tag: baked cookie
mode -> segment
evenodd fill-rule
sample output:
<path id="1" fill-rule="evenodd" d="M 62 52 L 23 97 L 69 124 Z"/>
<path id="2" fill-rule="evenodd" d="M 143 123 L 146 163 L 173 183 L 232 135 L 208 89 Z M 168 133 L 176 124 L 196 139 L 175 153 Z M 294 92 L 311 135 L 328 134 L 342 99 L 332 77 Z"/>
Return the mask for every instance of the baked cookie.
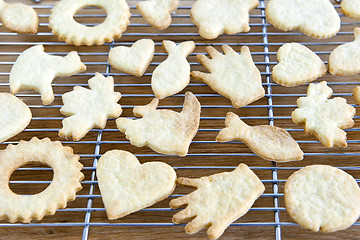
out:
<path id="1" fill-rule="evenodd" d="M 79 72 L 86 70 L 86 66 L 81 61 L 79 56 L 76 51 L 72 51 L 64 57 L 48 55 L 44 50 L 43 45 L 37 45 L 27 49 L 18 57 L 11 70 L 9 80 L 11 93 L 16 94 L 21 89 L 33 89 L 41 94 L 41 99 L 44 105 L 47 105 L 52 103 L 54 99 L 54 95 L 51 84 L 55 77 L 61 77 L 70 76 Z"/>
<path id="2" fill-rule="evenodd" d="M 216 239 L 220 237 L 228 226 L 234 221 L 247 213 L 257 198 L 264 192 L 265 188 L 262 182 L 248 166 L 244 164 L 240 164 L 233 172 L 225 172 L 195 179 L 185 178 L 180 178 L 176 181 L 182 185 L 189 186 L 197 188 L 197 190 L 187 195 L 171 200 L 170 205 L 171 208 L 178 208 L 187 205 L 185 209 L 177 213 L 173 217 L 173 222 L 177 224 L 186 222 L 190 219 L 193 219 L 186 225 L 185 229 L 186 233 L 193 234 L 204 228 L 209 226 L 207 233 L 210 239 Z"/>
<path id="3" fill-rule="evenodd" d="M 176 174 L 172 167 L 162 162 L 148 162 L 141 165 L 135 156 L 129 152 L 118 150 L 113 150 L 105 153 L 99 160 L 96 171 L 99 187 L 108 218 L 111 220 L 119 218 L 147 207 L 168 197 L 172 193 L 175 188 Z"/>
<path id="4" fill-rule="evenodd" d="M 279 162 L 298 161 L 303 159 L 303 153 L 298 144 L 285 129 L 268 125 L 264 125 L 252 127 L 246 124 L 235 114 L 228 111 L 225 122 L 226 128 L 221 130 L 216 138 L 216 141 L 221 142 L 228 142 L 234 140 L 238 140 L 242 141 L 255 153 L 264 159 Z"/>
<path id="5" fill-rule="evenodd" d="M 355 28 L 354 31 L 355 41 L 343 44 L 335 48 L 331 53 L 329 57 L 329 71 L 331 74 L 343 76 L 346 75 L 355 75 L 360 73 L 360 63 L 359 65 L 360 57 L 360 28 Z"/>
<path id="6" fill-rule="evenodd" d="M 353 91 L 353 95 L 355 99 L 357 104 L 360 104 L 360 87 L 358 86 L 356 86 Z"/>
<path id="7" fill-rule="evenodd" d="M 249 48 L 246 46 L 241 47 L 241 54 L 237 54 L 232 48 L 227 45 L 223 45 L 222 47 L 225 54 L 221 54 L 214 48 L 210 46 L 206 48 L 209 54 L 212 59 L 207 58 L 205 55 L 201 54 L 196 55 L 198 59 L 211 73 L 205 73 L 197 71 L 191 72 L 191 76 L 202 81 L 211 87 L 215 91 L 231 100 L 233 106 L 236 108 L 242 107 L 251 103 L 261 98 L 265 95 L 265 91 L 261 83 L 261 76 L 260 72 L 255 65 L 252 59 Z"/>
<path id="8" fill-rule="evenodd" d="M 189 84 L 190 78 L 190 66 L 186 59 L 187 56 L 192 53 L 195 47 L 195 43 L 192 41 L 183 42 L 178 45 L 171 41 L 163 40 L 163 45 L 168 53 L 168 58 L 159 65 L 155 69 L 152 75 L 151 81 L 151 85 L 152 89 L 155 94 L 156 98 L 161 99 L 170 96 L 179 92 L 185 88 Z"/>
<path id="9" fill-rule="evenodd" d="M 138 77 L 142 76 L 148 67 L 154 55 L 155 48 L 153 40 L 149 39 L 142 39 L 135 42 L 131 47 L 119 46 L 120 47 L 111 48 L 108 59 L 111 66 L 117 69 L 126 73 L 134 75 Z"/>
<path id="10" fill-rule="evenodd" d="M 163 109 L 159 110 L 157 108 L 159 100 L 155 98 L 148 105 L 142 106 L 138 106 L 133 109 L 134 115 L 143 118 L 134 120 L 125 118 L 119 118 L 116 120 L 117 128 L 122 132 L 126 134 L 126 138 L 129 139 L 131 144 L 139 147 L 148 146 L 155 151 L 160 153 L 173 155 L 186 156 L 188 151 L 189 146 L 193 138 L 196 134 L 199 126 L 201 106 L 198 100 L 190 91 L 185 94 L 185 99 L 183 108 L 180 113 L 170 110 Z"/>
<path id="11" fill-rule="evenodd" d="M 290 87 L 302 85 L 302 84 L 313 81 L 327 73 L 327 68 L 324 63 L 320 58 L 320 57 L 313 52 L 308 48 L 298 43 L 287 43 L 280 47 L 277 54 L 277 58 L 279 62 L 277 65 L 275 65 L 272 71 L 272 79 L 277 83 L 283 86 Z"/>
<path id="12" fill-rule="evenodd" d="M 108 118 L 116 118 L 120 116 L 122 112 L 121 106 L 117 103 L 121 97 L 120 92 L 114 92 L 114 81 L 113 77 L 105 77 L 99 73 L 95 73 L 95 76 L 88 81 L 89 89 L 79 86 L 75 86 L 73 90 L 62 95 L 62 99 L 64 104 L 59 111 L 68 117 L 62 121 L 63 127 L 59 132 L 59 136 L 68 139 L 72 137 L 75 141 L 77 141 L 84 137 L 93 127 L 104 129 Z"/>
<path id="13" fill-rule="evenodd" d="M 75 0 L 77 1 L 69 0 L 59 0 L 52 9 L 49 21 L 49 26 L 52 30 L 52 33 L 58 37 L 61 41 L 78 46 L 81 45 L 101 45 L 106 42 L 111 42 L 116 38 L 121 37 L 122 33 L 126 30 L 127 26 L 130 22 L 129 19 L 131 14 L 126 0 Z M 103 9 L 106 11 L 107 15 L 106 19 L 100 24 L 95 26 L 89 27 L 79 23 L 74 20 L 74 16 L 79 10 L 89 6 L 95 6 Z"/>
<path id="14" fill-rule="evenodd" d="M 333 93 L 332 89 L 328 87 L 326 81 L 322 81 L 321 83 L 315 84 L 310 84 L 308 88 L 306 97 L 300 97 L 297 101 L 298 109 L 292 112 L 292 119 L 297 124 L 303 124 L 306 133 L 314 134 L 323 145 L 327 147 L 333 147 L 334 145 L 340 147 L 347 147 L 346 136 L 346 132 L 340 129 L 351 128 L 354 124 L 353 118 L 356 111 L 354 107 L 346 103 L 346 99 L 339 97 L 328 99 Z"/>
<path id="15" fill-rule="evenodd" d="M 191 18 L 194 23 L 199 27 L 199 33 L 201 37 L 208 39 L 213 39 L 217 38 L 221 34 L 235 34 L 241 32 L 247 32 L 250 30 L 249 23 L 249 11 L 255 8 L 259 5 L 259 0 L 197 0 L 192 7 L 191 12 Z"/>
<path id="16" fill-rule="evenodd" d="M 360 18 L 360 0 L 342 0 L 341 3 L 341 8 L 345 15 L 346 15 L 353 18 Z"/>
<path id="17" fill-rule="evenodd" d="M 332 232 L 350 227 L 360 216 L 360 190 L 358 184 L 352 176 L 337 168 L 325 165 L 313 165 L 302 168 L 291 175 L 286 182 L 284 188 L 284 194 L 285 206 L 290 217 L 297 223 L 305 228 L 313 231 Z"/>
<path id="18" fill-rule="evenodd" d="M 137 9 L 138 8 L 141 14 L 148 23 L 157 28 L 162 30 L 168 28 L 171 23 L 171 12 L 175 11 L 176 10 L 178 6 L 179 0 L 148 0 L 144 1 L 140 1 L 137 5 Z"/>
<path id="19" fill-rule="evenodd" d="M 328 0 L 270 0 L 266 7 L 266 18 L 273 26 L 284 31 L 299 30 L 309 36 L 316 38 L 328 38 L 334 36 L 339 32 L 341 20 L 332 3 Z"/>
<path id="20" fill-rule="evenodd" d="M 38 16 L 35 10 L 31 7 L 27 5 L 21 3 L 17 3 L 9 4 L 1 0 L 0 1 L 0 17 L 4 27 L 12 31 L 20 33 L 30 33 L 34 34 L 37 33 L 38 27 Z"/>

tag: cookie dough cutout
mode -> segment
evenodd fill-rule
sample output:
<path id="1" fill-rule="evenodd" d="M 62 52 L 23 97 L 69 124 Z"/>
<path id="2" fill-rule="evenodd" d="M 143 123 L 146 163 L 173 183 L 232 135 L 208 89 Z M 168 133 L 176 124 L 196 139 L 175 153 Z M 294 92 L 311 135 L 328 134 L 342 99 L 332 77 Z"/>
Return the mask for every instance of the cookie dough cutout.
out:
<path id="1" fill-rule="evenodd" d="M 8 4 L 2 0 L 0 0 L 0 17 L 4 27 L 12 31 L 20 33 L 29 33 L 33 34 L 37 33 L 38 29 L 38 16 L 35 10 L 29 6 L 21 3 Z"/>
<path id="2" fill-rule="evenodd" d="M 298 144 L 286 130 L 278 127 L 267 125 L 256 126 L 252 127 L 246 124 L 235 114 L 228 111 L 225 122 L 226 128 L 221 130 L 216 138 L 216 141 L 221 142 L 228 142 L 234 140 L 238 140 L 243 142 L 256 154 L 264 159 L 279 162 L 298 161 L 303 159 L 303 153 Z"/>
<path id="3" fill-rule="evenodd" d="M 239 108 L 249 104 L 261 98 L 265 95 L 265 91 L 261 83 L 261 76 L 260 72 L 255 65 L 252 59 L 249 48 L 246 46 L 241 47 L 241 54 L 237 54 L 232 48 L 227 45 L 223 45 L 222 47 L 225 54 L 224 55 L 220 53 L 214 48 L 210 46 L 206 48 L 212 59 L 207 58 L 205 55 L 201 54 L 196 55 L 198 59 L 211 73 L 205 73 L 197 71 L 191 72 L 191 76 L 194 78 L 202 81 L 208 85 L 215 91 L 231 100 L 232 104 L 235 108 Z"/>
<path id="4" fill-rule="evenodd" d="M 354 31 L 355 40 L 353 42 L 349 42 L 341 45 L 335 48 L 332 52 L 329 57 L 329 72 L 334 75 L 338 75 L 343 76 L 360 74 L 360 63 L 359 65 L 360 57 L 360 28 L 355 28 Z"/>
<path id="5" fill-rule="evenodd" d="M 272 79 L 277 83 L 283 86 L 290 87 L 298 86 L 303 84 L 309 82 L 313 81 L 322 76 L 326 74 L 327 68 L 321 58 L 308 48 L 298 43 L 287 43 L 280 47 L 277 54 L 277 58 L 279 62 L 277 65 L 275 65 L 272 71 Z"/>
<path id="6" fill-rule="evenodd" d="M 341 8 L 345 15 L 349 16 L 350 17 L 360 19 L 360 0 L 342 0 L 341 3 Z"/>
<path id="7" fill-rule="evenodd" d="M 49 138 L 45 138 L 40 140 L 34 136 L 30 141 L 22 141 L 17 145 L 9 144 L 5 150 L 0 151 L 0 219 L 7 219 L 11 224 L 18 221 L 28 223 L 32 220 L 40 220 L 46 215 L 54 215 L 57 209 L 66 207 L 68 201 L 72 201 L 76 198 L 76 194 L 82 187 L 80 182 L 85 176 L 80 172 L 83 166 L 79 161 L 80 157 L 74 154 L 72 148 L 68 147 L 63 147 L 59 141 L 51 142 Z M 13 193 L 9 187 L 9 178 L 16 169 L 31 162 L 37 162 L 49 166 L 54 170 L 53 179 L 49 186 L 42 192 L 34 195 L 20 195 Z"/>
<path id="8" fill-rule="evenodd" d="M 52 30 L 52 33 L 62 40 L 69 44 L 72 44 L 77 46 L 84 45 L 101 45 L 106 42 L 110 42 L 114 39 L 120 37 L 127 27 L 129 23 L 130 13 L 129 7 L 126 0 L 108 0 L 104 1 L 100 0 L 62 0 L 57 2 L 52 10 L 49 21 L 49 25 Z M 75 21 L 73 17 L 78 10 L 90 6 L 95 6 L 103 9 L 107 12 L 107 16 L 103 23 L 92 27 L 85 26 Z"/>
<path id="9" fill-rule="evenodd" d="M 72 51 L 64 57 L 49 55 L 45 53 L 43 45 L 36 45 L 25 50 L 18 58 L 11 69 L 9 83 L 10 81 L 10 89 L 11 93 L 15 94 L 22 89 L 31 89 L 35 90 L 41 94 L 41 99 L 44 105 L 47 105 L 52 103 L 54 99 L 54 95 L 51 84 L 55 77 L 66 77 L 86 70 L 86 66 L 81 61 L 79 56 L 76 51 Z"/>
<path id="10" fill-rule="evenodd" d="M 176 181 L 182 185 L 189 186 L 197 188 L 197 190 L 187 195 L 171 200 L 170 207 L 176 209 L 181 207 L 187 205 L 185 209 L 175 214 L 172 219 L 174 223 L 179 224 L 187 221 L 195 217 L 191 222 L 186 225 L 185 230 L 187 234 L 193 234 L 204 228 L 210 226 L 207 232 L 209 239 L 216 239 L 220 237 L 228 226 L 234 221 L 246 214 L 256 200 L 264 192 L 265 188 L 263 184 L 253 171 L 246 164 L 240 164 L 233 172 L 225 172 L 195 179 L 185 178 L 180 178 Z"/>
<path id="11" fill-rule="evenodd" d="M 120 92 L 114 92 L 114 81 L 113 77 L 105 77 L 99 73 L 95 73 L 95 76 L 88 81 L 89 89 L 79 86 L 74 87 L 73 91 L 63 94 L 62 98 L 64 105 L 61 107 L 60 112 L 68 117 L 62 121 L 63 127 L 59 132 L 59 136 L 67 139 L 72 138 L 77 141 L 84 137 L 92 128 L 96 127 L 104 130 L 108 118 L 116 118 L 120 116 L 122 112 L 121 106 L 117 103 L 121 97 Z"/>
<path id="12" fill-rule="evenodd" d="M 357 183 L 353 177 L 345 172 L 337 168 L 325 165 L 311 165 L 303 168 L 297 171 L 290 176 L 284 186 L 284 198 L 287 211 L 290 217 L 297 223 L 305 228 L 315 232 L 319 231 L 324 232 L 332 232 L 348 228 L 360 217 L 360 190 Z"/>
<path id="13" fill-rule="evenodd" d="M 299 30 L 309 36 L 316 38 L 329 38 L 335 35 L 339 32 L 341 20 L 332 3 L 328 0 L 304 0 L 300 1 L 296 0 L 270 0 L 266 7 L 266 18 L 273 26 L 281 30 L 286 31 Z"/>
<path id="14" fill-rule="evenodd" d="M 208 39 L 213 39 L 217 38 L 221 34 L 234 34 L 242 32 L 247 32 L 250 30 L 249 23 L 249 11 L 255 8 L 259 5 L 259 1 L 257 0 L 197 0 L 194 4 L 191 10 L 191 18 L 195 25 L 199 26 L 199 33 L 201 37 Z"/>
<path id="15" fill-rule="evenodd" d="M 109 53 L 109 61 L 110 65 L 120 71 L 140 77 L 144 74 L 150 63 L 154 55 L 155 48 L 153 40 L 149 39 L 142 39 L 135 42 L 131 47 L 119 46 L 111 49 Z"/>
<path id="16" fill-rule="evenodd" d="M 149 162 L 141 164 L 135 156 L 129 152 L 118 150 L 113 150 L 105 153 L 99 160 L 96 171 L 100 190 L 103 202 L 104 203 L 108 219 L 113 220 L 143 209 L 167 198 L 175 190 L 176 173 L 172 167 L 162 162 Z"/>
<path id="17" fill-rule="evenodd" d="M 157 108 L 159 100 L 155 98 L 148 105 L 142 106 L 138 106 L 133 109 L 134 115 L 143 118 L 134 120 L 125 118 L 119 118 L 116 120 L 117 128 L 122 132 L 126 134 L 126 138 L 129 139 L 131 144 L 139 147 L 148 146 L 155 151 L 164 154 L 186 156 L 190 145 L 193 138 L 196 134 L 199 126 L 201 106 L 198 100 L 190 91 L 185 94 L 185 99 L 183 108 L 180 113 L 170 110 L 164 109 L 158 110 Z"/>
<path id="18" fill-rule="evenodd" d="M 351 128 L 354 124 L 353 118 L 356 111 L 354 107 L 346 103 L 346 99 L 339 97 L 329 99 L 333 92 L 331 88 L 327 86 L 326 80 L 316 84 L 311 83 L 308 88 L 306 97 L 300 97 L 297 101 L 298 108 L 292 112 L 292 120 L 297 124 L 303 124 L 306 133 L 313 134 L 324 146 L 329 148 L 334 146 L 341 147 L 347 147 L 346 136 L 346 132 L 341 129 Z"/>
<path id="19" fill-rule="evenodd" d="M 177 8 L 179 4 L 179 0 L 149 0 L 145 1 L 142 1 L 137 4 L 137 7 L 141 14 L 149 24 L 161 30 L 168 28 L 171 23 L 171 12 L 175 11 Z"/>
<path id="20" fill-rule="evenodd" d="M 185 88 L 189 84 L 190 78 L 190 65 L 185 58 L 194 51 L 195 45 L 194 41 L 189 41 L 181 43 L 177 46 L 173 41 L 164 40 L 163 45 L 168 53 L 168 58 L 159 65 L 155 69 L 152 75 L 151 81 L 151 85 L 152 89 L 155 94 L 156 98 L 161 99 L 170 96 L 179 92 Z"/>
<path id="21" fill-rule="evenodd" d="M 0 113 L 1 111 L 0 120 L 0 142 L 3 142 L 12 137 L 16 135 L 22 131 L 27 127 L 31 120 L 32 114 L 28 106 L 23 102 L 19 99 L 13 95 L 8 93 L 0 93 Z"/>

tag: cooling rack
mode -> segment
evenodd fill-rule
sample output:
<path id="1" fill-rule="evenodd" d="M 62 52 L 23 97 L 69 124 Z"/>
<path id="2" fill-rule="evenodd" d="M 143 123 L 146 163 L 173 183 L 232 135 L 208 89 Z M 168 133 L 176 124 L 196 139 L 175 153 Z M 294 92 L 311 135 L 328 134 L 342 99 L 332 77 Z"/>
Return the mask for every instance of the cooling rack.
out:
<path id="1" fill-rule="evenodd" d="M 87 71 L 67 78 L 58 78 L 52 83 L 56 99 L 52 105 L 42 106 L 39 94 L 32 91 L 23 91 L 16 95 L 30 106 L 33 116 L 32 121 L 25 131 L 1 144 L 0 148 L 4 149 L 9 143 L 16 144 L 20 140 L 30 140 L 34 135 L 40 138 L 48 137 L 52 140 L 60 140 L 64 145 L 72 147 L 84 166 L 84 174 L 83 189 L 78 192 L 76 200 L 69 202 L 67 208 L 59 210 L 52 216 L 46 216 L 42 221 L 34 221 L 28 224 L 0 222 L 0 239 L 46 239 L 50 238 L 81 239 L 206 239 L 206 230 L 191 236 L 184 233 L 184 225 L 173 225 L 170 219 L 175 212 L 168 207 L 169 200 L 194 190 L 179 186 L 169 198 L 148 208 L 115 221 L 107 220 L 104 207 L 102 203 L 95 172 L 98 159 L 105 152 L 112 149 L 122 149 L 134 153 L 142 163 L 149 161 L 163 161 L 175 168 L 178 176 L 197 177 L 233 170 L 239 163 L 246 163 L 260 177 L 266 188 L 265 192 L 256 202 L 247 214 L 232 224 L 225 232 L 221 239 L 350 239 L 360 238 L 359 221 L 346 230 L 331 234 L 315 233 L 302 229 L 289 218 L 284 207 L 283 194 L 283 185 L 288 176 L 302 167 L 312 164 L 327 164 L 341 168 L 351 174 L 359 181 L 360 177 L 358 159 L 360 152 L 359 116 L 355 117 L 355 127 L 348 130 L 348 147 L 344 149 L 336 148 L 326 149 L 312 135 L 305 135 L 303 129 L 292 122 L 290 115 L 295 108 L 297 97 L 305 96 L 308 84 L 293 88 L 282 87 L 274 83 L 271 78 L 271 69 L 277 63 L 276 52 L 281 45 L 288 42 L 300 42 L 313 50 L 327 63 L 330 52 L 338 45 L 353 40 L 353 28 L 360 24 L 360 20 L 351 19 L 344 16 L 338 3 L 333 2 L 342 20 L 342 26 L 339 34 L 329 39 L 318 40 L 305 36 L 299 32 L 283 32 L 272 27 L 265 19 L 265 11 L 266 1 L 260 0 L 260 6 L 250 12 L 250 21 L 251 31 L 230 36 L 223 35 L 215 40 L 205 40 L 200 37 L 189 15 L 193 0 L 180 0 L 180 6 L 174 15 L 170 28 L 160 31 L 149 26 L 141 16 L 135 7 L 138 1 L 128 0 L 132 15 L 130 25 L 121 38 L 101 46 L 86 46 L 76 47 L 59 42 L 48 27 L 48 19 L 51 9 L 56 1 L 50 0 L 35 4 L 29 0 L 22 0 L 35 8 L 40 18 L 39 34 L 33 35 L 11 33 L 0 26 L 0 91 L 9 92 L 9 72 L 14 62 L 21 52 L 34 45 L 43 44 L 47 53 L 63 55 L 75 49 L 88 67 Z M 220 45 L 227 44 L 239 52 L 242 45 L 249 45 L 254 61 L 261 72 L 263 86 L 266 91 L 265 97 L 245 107 L 238 109 L 232 107 L 230 101 L 214 92 L 203 83 L 192 79 L 190 84 L 184 91 L 160 101 L 160 107 L 181 111 L 185 91 L 191 91 L 197 96 L 202 106 L 200 128 L 190 147 L 189 154 L 185 157 L 168 156 L 155 153 L 147 147 L 139 148 L 132 146 L 122 133 L 117 130 L 114 119 L 109 120 L 104 130 L 94 129 L 78 142 L 62 140 L 57 135 L 63 117 L 58 110 L 62 105 L 61 96 L 77 85 L 87 87 L 87 81 L 96 71 L 115 78 L 115 90 L 123 93 L 120 102 L 124 110 L 122 117 L 132 117 L 132 107 L 149 103 L 154 96 L 150 84 L 151 74 L 154 69 L 167 55 L 161 45 L 161 41 L 166 39 L 178 42 L 193 40 L 196 44 L 195 51 L 188 57 L 192 70 L 207 71 L 196 61 L 196 53 L 206 53 L 205 47 L 211 45 L 220 50 Z M 269 124 L 285 128 L 299 143 L 305 154 L 304 161 L 278 164 L 263 160 L 254 154 L 241 142 L 217 143 L 215 138 L 219 130 L 224 127 L 225 115 L 229 110 L 237 114 L 249 125 Z M 155 57 L 145 75 L 139 78 L 122 73 L 111 68 L 107 60 L 108 53 L 111 48 L 121 45 L 130 46 L 135 40 L 149 37 L 155 41 L 156 49 Z M 52 179 L 52 170 L 44 165 L 28 164 L 15 171 L 10 180 L 10 189 L 19 194 L 35 194 L 46 188 Z M 357 107 L 351 95 L 353 87 L 360 84 L 359 77 L 335 77 L 327 74 L 315 82 L 326 80 L 334 92 L 333 96 L 345 97 L 349 103 Z M 106 16 L 103 10 L 95 8 L 87 8 L 78 12 L 75 17 L 78 22 L 91 26 L 100 23 Z"/>

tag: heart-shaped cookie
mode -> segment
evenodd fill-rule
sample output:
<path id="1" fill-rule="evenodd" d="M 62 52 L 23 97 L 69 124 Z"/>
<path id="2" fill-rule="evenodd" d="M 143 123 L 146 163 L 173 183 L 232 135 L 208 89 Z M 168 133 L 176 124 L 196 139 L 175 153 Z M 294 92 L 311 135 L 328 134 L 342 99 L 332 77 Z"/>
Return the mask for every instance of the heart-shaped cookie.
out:
<path id="1" fill-rule="evenodd" d="M 142 76 L 148 67 L 154 55 L 154 51 L 155 49 L 153 40 L 149 39 L 142 39 L 137 41 L 130 47 L 119 46 L 111 49 L 109 53 L 109 63 L 115 68 L 123 72 L 134 75 L 138 77 Z"/>
<path id="2" fill-rule="evenodd" d="M 162 162 L 149 162 L 144 164 L 140 164 L 137 158 L 129 152 L 118 150 L 113 150 L 105 153 L 99 160 L 96 171 L 100 190 L 108 218 L 111 220 L 119 218 L 149 206 L 168 197 L 172 193 L 175 188 L 176 174 L 172 167 Z"/>

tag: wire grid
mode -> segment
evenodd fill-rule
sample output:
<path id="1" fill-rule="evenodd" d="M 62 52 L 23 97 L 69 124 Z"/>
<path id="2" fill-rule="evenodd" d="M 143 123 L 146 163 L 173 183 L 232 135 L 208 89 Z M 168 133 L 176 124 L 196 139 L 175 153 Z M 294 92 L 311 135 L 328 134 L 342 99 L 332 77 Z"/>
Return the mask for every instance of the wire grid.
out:
<path id="1" fill-rule="evenodd" d="M 95 172 L 98 159 L 106 151 L 112 149 L 123 149 L 134 153 L 141 162 L 157 160 L 166 162 L 175 168 L 179 176 L 197 177 L 234 169 L 240 162 L 244 162 L 252 168 L 266 186 L 265 192 L 255 203 L 248 213 L 230 226 L 223 235 L 222 239 L 237 239 L 243 236 L 256 239 L 309 238 L 317 237 L 326 239 L 327 235 L 317 234 L 306 231 L 289 219 L 284 208 L 282 188 L 287 177 L 296 170 L 311 164 L 329 164 L 347 171 L 359 181 L 358 170 L 356 159 L 359 154 L 359 117 L 355 117 L 356 124 L 354 128 L 347 130 L 349 147 L 345 149 L 325 149 L 313 136 L 305 136 L 302 128 L 292 123 L 290 115 L 296 105 L 296 99 L 301 96 L 305 96 L 307 85 L 295 88 L 283 88 L 274 83 L 271 78 L 271 67 L 277 63 L 276 56 L 277 49 L 286 42 L 301 42 L 316 52 L 326 63 L 329 53 L 338 45 L 352 40 L 353 28 L 359 23 L 341 15 L 342 27 L 340 33 L 331 39 L 321 40 L 312 39 L 298 32 L 282 32 L 272 27 L 265 19 L 265 0 L 260 0 L 260 6 L 250 13 L 251 32 L 227 36 L 222 35 L 218 39 L 211 41 L 200 38 L 194 25 L 188 18 L 193 1 L 180 1 L 180 6 L 173 16 L 173 23 L 169 29 L 161 32 L 150 27 L 141 17 L 135 7 L 137 1 L 128 0 L 132 14 L 131 23 L 123 37 L 103 46 L 85 47 L 74 47 L 57 41 L 48 27 L 48 17 L 54 2 L 47 2 L 32 6 L 38 11 L 40 19 L 40 32 L 36 35 L 20 35 L 2 30 L 0 34 L 0 67 L 1 87 L 3 91 L 8 91 L 8 78 L 10 69 L 19 54 L 28 47 L 42 43 L 49 54 L 63 55 L 72 50 L 78 51 L 83 61 L 88 67 L 87 71 L 68 78 L 56 79 L 53 84 L 55 95 L 55 102 L 49 106 L 43 106 L 39 100 L 40 96 L 32 91 L 23 91 L 16 95 L 25 101 L 30 107 L 33 113 L 32 123 L 24 132 L 2 144 L 3 149 L 10 143 L 16 144 L 20 139 L 29 140 L 32 136 L 49 137 L 53 140 L 60 140 L 63 144 L 74 148 L 74 152 L 80 155 L 84 168 L 85 178 L 83 182 L 84 189 L 79 192 L 75 201 L 69 203 L 67 208 L 58 210 L 54 216 L 47 216 L 42 220 L 28 224 L 0 222 L 1 233 L 9 232 L 14 236 L 22 236 L 16 229 L 23 229 L 25 236 L 32 233 L 32 229 L 47 229 L 45 234 L 51 234 L 53 238 L 63 227 L 76 229 L 58 237 L 71 237 L 86 239 L 113 237 L 126 234 L 132 239 L 159 239 L 162 233 L 165 239 L 172 237 L 189 239 L 183 230 L 184 225 L 174 225 L 171 221 L 171 216 L 176 212 L 168 207 L 168 200 L 189 193 L 191 189 L 178 187 L 169 199 L 116 221 L 107 220 L 98 187 Z M 198 97 L 202 105 L 202 114 L 199 132 L 192 142 L 188 156 L 183 158 L 158 154 L 147 148 L 138 148 L 131 146 L 122 133 L 117 131 L 113 118 L 109 120 L 105 130 L 94 129 L 79 142 L 61 140 L 57 136 L 63 117 L 59 112 L 62 94 L 77 85 L 87 87 L 87 81 L 97 70 L 106 76 L 113 76 L 115 80 L 115 90 L 122 92 L 121 104 L 124 110 L 122 116 L 133 117 L 131 111 L 134 106 L 147 104 L 154 97 L 150 87 L 151 72 L 167 55 L 160 46 L 163 39 L 169 39 L 179 42 L 187 40 L 194 40 L 197 48 L 188 58 L 193 70 L 205 70 L 195 59 L 197 53 L 205 53 L 205 47 L 211 45 L 217 48 L 225 43 L 231 45 L 237 52 L 242 45 L 249 45 L 256 65 L 260 69 L 266 94 L 264 98 L 241 109 L 234 109 L 228 100 L 214 92 L 203 83 L 192 80 L 189 86 L 179 94 L 161 101 L 161 108 L 181 109 L 185 90 L 190 90 Z M 224 125 L 225 115 L 229 111 L 235 112 L 250 125 L 267 124 L 283 127 L 296 139 L 304 151 L 306 157 L 302 162 L 278 164 L 262 160 L 250 151 L 243 143 L 237 142 L 221 144 L 215 142 L 215 136 Z M 139 79 L 117 71 L 109 66 L 107 59 L 110 48 L 121 45 L 130 46 L 133 42 L 142 38 L 153 38 L 156 45 L 155 57 L 145 75 Z M 52 172 L 50 168 L 29 165 L 18 169 L 9 183 L 13 190 L 20 189 L 26 194 L 25 186 L 45 186 L 50 183 L 51 177 L 45 180 L 38 176 L 46 172 Z M 334 96 L 344 97 L 355 106 L 351 93 L 353 87 L 360 83 L 357 77 L 343 78 L 327 75 L 316 81 L 327 80 L 330 87 L 334 89 Z M 80 13 L 76 15 L 78 21 L 90 26 L 94 26 L 94 19 L 106 17 L 103 13 Z M 357 221 L 351 229 L 331 235 L 340 238 L 347 236 L 360 236 Z M 205 231 L 191 237 L 195 239 L 206 239 Z M 334 4 L 340 15 L 340 5 Z"/>

